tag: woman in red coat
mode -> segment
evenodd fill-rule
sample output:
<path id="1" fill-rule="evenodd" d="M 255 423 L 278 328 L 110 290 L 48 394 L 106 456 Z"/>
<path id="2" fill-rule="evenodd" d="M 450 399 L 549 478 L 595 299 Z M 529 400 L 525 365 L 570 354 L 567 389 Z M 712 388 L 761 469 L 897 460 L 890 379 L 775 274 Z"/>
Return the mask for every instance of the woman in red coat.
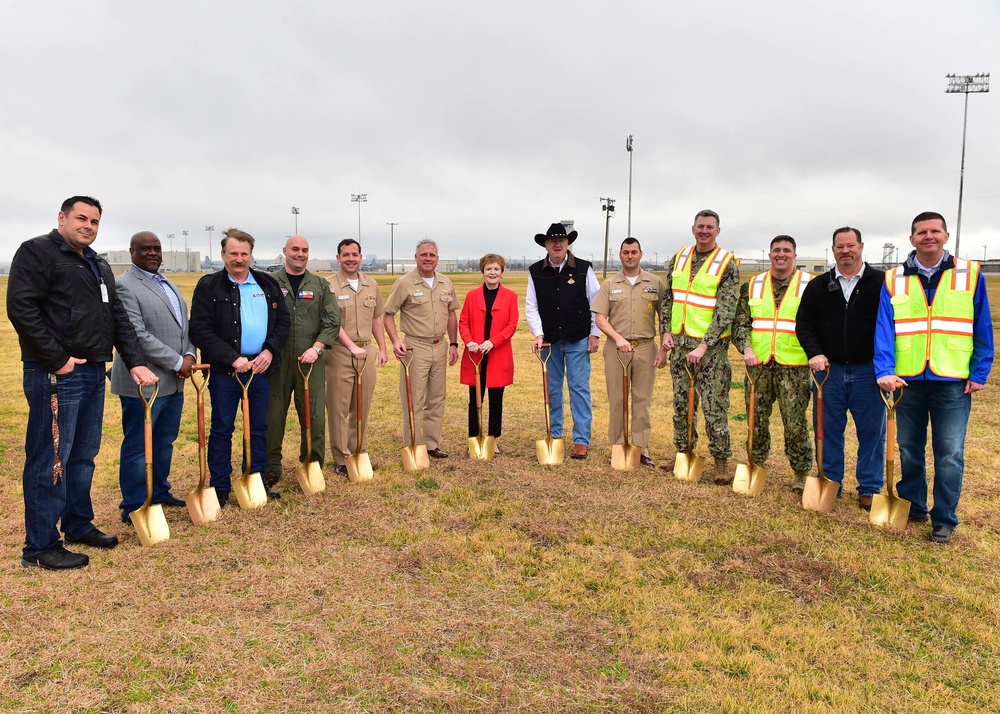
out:
<path id="1" fill-rule="evenodd" d="M 501 435 L 504 386 L 512 384 L 514 363 L 511 339 L 517 327 L 519 315 L 516 292 L 500 285 L 505 267 L 505 258 L 496 254 L 485 254 L 479 262 L 484 281 L 483 286 L 474 289 L 466 295 L 459 322 L 459 330 L 466 349 L 461 365 L 461 383 L 469 386 L 469 437 L 479 435 L 479 423 L 476 406 L 475 381 L 475 367 L 468 353 L 479 353 L 482 357 L 481 389 L 484 395 L 488 390 L 489 417 L 487 434 L 497 438 Z"/>

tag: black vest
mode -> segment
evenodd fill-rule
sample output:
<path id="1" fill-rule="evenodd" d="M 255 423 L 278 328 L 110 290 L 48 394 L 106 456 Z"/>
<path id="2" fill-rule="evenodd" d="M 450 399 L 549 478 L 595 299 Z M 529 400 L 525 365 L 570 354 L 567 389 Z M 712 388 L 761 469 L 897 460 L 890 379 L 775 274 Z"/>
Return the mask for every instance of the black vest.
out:
<path id="1" fill-rule="evenodd" d="M 562 341 L 577 342 L 589 336 L 591 331 L 591 312 L 586 290 L 588 271 L 592 264 L 569 253 L 567 261 L 560 272 L 551 267 L 548 257 L 530 266 L 529 271 L 534 287 L 545 341 L 551 343 Z"/>

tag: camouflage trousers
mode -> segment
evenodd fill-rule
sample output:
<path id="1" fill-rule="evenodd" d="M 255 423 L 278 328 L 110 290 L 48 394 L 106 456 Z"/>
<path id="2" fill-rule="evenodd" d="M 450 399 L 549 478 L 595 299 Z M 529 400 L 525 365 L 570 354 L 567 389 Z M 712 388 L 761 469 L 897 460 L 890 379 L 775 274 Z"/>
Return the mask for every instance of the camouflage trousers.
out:
<path id="1" fill-rule="evenodd" d="M 704 417 L 710 452 L 713 458 L 729 458 L 732 454 L 729 423 L 730 392 L 733 372 L 728 357 L 729 340 L 727 338 L 708 350 L 697 365 L 688 365 L 692 372 L 698 370 L 695 382 L 695 405 L 694 409 L 691 452 L 698 444 L 697 416 L 699 404 L 704 405 Z M 675 445 L 679 453 L 689 451 L 687 442 L 688 402 L 690 380 L 685 367 L 685 357 L 693 348 L 675 346 L 670 355 L 670 366 L 672 381 L 674 412 L 673 420 Z"/>
<path id="2" fill-rule="evenodd" d="M 775 401 L 779 405 L 784 431 L 785 453 L 793 470 L 808 471 L 813 467 L 813 443 L 809 431 L 809 417 L 808 410 L 811 391 L 811 383 L 808 366 L 783 366 L 772 362 L 762 367 L 750 369 L 752 375 L 760 374 L 756 383 L 755 426 L 753 436 L 753 459 L 756 464 L 764 464 L 768 459 L 771 445 L 770 432 L 770 419 Z M 750 394 L 750 378 L 745 381 L 745 403 L 749 412 Z"/>

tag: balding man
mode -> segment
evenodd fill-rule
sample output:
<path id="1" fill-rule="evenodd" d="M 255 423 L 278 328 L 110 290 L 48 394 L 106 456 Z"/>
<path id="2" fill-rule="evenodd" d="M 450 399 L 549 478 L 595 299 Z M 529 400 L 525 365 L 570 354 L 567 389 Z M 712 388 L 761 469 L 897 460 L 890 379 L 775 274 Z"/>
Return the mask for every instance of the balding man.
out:
<path id="1" fill-rule="evenodd" d="M 273 274 L 283 293 L 286 308 L 291 320 L 291 329 L 283 347 L 280 365 L 271 377 L 267 417 L 267 467 L 264 484 L 272 490 L 282 475 L 282 449 L 289 403 L 293 394 L 302 434 L 298 456 L 300 463 L 317 462 L 322 466 L 325 455 L 325 414 L 324 409 L 325 371 L 322 359 L 323 351 L 334 343 L 340 331 L 340 310 L 327 280 L 308 271 L 309 245 L 304 236 L 296 235 L 288 238 L 283 249 L 285 267 Z M 309 382 L 312 445 L 305 444 L 304 391 L 299 366 L 305 372 L 311 369 Z"/>
<path id="2" fill-rule="evenodd" d="M 152 503 L 183 508 L 185 502 L 171 494 L 169 480 L 174 442 L 178 435 L 184 400 L 184 380 L 190 377 L 196 354 L 188 334 L 187 306 L 178 288 L 159 272 L 162 261 L 161 241 L 153 232 L 143 231 L 133 235 L 129 249 L 132 265 L 117 281 L 119 297 L 136 332 L 137 345 L 143 354 L 146 364 L 159 380 L 159 389 L 152 408 L 153 460 L 153 486 Z M 119 396 L 122 409 L 123 438 L 120 450 L 119 478 L 122 497 L 120 505 L 122 522 L 131 526 L 129 514 L 143 505 L 146 495 L 144 443 L 144 406 L 120 353 L 116 351 L 111 373 L 111 392 Z"/>

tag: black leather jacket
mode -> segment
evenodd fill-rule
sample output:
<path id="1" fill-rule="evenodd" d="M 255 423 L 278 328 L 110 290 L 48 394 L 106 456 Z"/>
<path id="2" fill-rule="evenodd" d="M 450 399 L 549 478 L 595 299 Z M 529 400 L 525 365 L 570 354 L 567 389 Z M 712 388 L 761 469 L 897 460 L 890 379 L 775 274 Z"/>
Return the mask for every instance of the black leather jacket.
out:
<path id="1" fill-rule="evenodd" d="M 224 269 L 215 273 L 202 277 L 197 284 L 193 294 L 189 327 L 189 333 L 192 343 L 201 350 L 202 361 L 210 364 L 213 370 L 228 373 L 232 371 L 232 363 L 240 357 L 241 329 L 239 288 L 230 278 Z M 268 322 L 264 348 L 269 350 L 273 361 L 265 374 L 271 375 L 281 362 L 281 349 L 290 331 L 290 319 L 280 287 L 272 277 L 266 273 L 250 269 L 252 274 L 268 300 Z"/>
<path id="2" fill-rule="evenodd" d="M 69 246 L 56 229 L 48 234 L 25 241 L 18 249 L 12 262 L 7 295 L 7 315 L 18 334 L 22 361 L 37 361 L 49 373 L 64 367 L 70 356 L 94 362 L 110 362 L 116 347 L 129 368 L 146 365 L 134 329 L 122 304 L 116 294 L 114 276 L 107 262 L 94 254 L 101 278 L 100 284 L 86 259 Z M 102 297 L 101 283 L 106 289 L 107 301 Z"/>

